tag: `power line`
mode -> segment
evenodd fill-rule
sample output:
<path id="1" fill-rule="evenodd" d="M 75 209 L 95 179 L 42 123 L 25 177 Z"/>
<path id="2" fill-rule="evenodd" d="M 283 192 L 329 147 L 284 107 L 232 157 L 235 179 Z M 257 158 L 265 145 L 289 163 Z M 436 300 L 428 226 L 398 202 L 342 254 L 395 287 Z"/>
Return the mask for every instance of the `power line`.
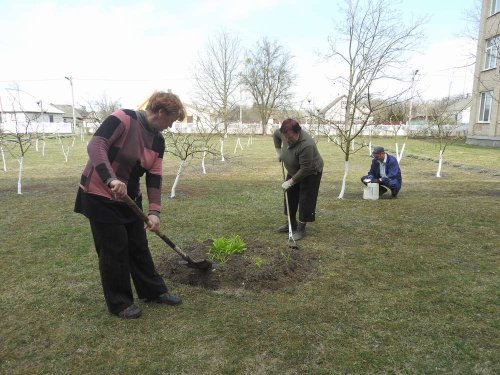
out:
<path id="1" fill-rule="evenodd" d="M 177 76 L 175 77 L 148 78 L 136 79 L 124 79 L 102 78 L 83 78 L 73 77 L 74 80 L 81 81 L 96 81 L 119 82 L 149 82 L 171 80 L 180 80 L 191 79 L 191 77 L 183 76 Z M 53 78 L 31 79 L 10 79 L 8 80 L 4 79 L 0 79 L 0 82 L 38 82 L 53 81 L 57 81 L 64 80 L 64 77 L 60 78 Z"/>

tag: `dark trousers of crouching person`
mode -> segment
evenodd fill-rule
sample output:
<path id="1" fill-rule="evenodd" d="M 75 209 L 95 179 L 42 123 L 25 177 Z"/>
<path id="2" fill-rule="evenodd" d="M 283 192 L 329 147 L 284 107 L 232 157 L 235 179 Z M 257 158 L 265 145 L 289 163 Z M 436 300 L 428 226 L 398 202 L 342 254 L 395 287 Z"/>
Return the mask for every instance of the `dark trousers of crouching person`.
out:
<path id="1" fill-rule="evenodd" d="M 118 314 L 134 302 L 130 277 L 132 278 L 138 297 L 145 300 L 153 299 L 162 294 L 167 292 L 167 288 L 163 279 L 156 271 L 149 248 L 143 221 L 138 220 L 128 224 L 105 223 L 89 220 L 99 261 L 99 268 L 105 300 L 109 311 L 113 314 Z"/>
<path id="2" fill-rule="evenodd" d="M 290 217 L 292 225 L 294 239 L 300 239 L 305 236 L 305 225 L 306 223 L 315 221 L 315 214 L 316 206 L 322 174 L 321 172 L 307 176 L 298 183 L 291 186 L 286 192 L 288 195 L 288 200 L 290 211 Z M 284 202 L 284 213 L 287 214 L 286 199 Z M 299 213 L 299 221 L 297 224 L 297 210 Z M 288 174 L 286 180 L 289 180 L 292 176 Z"/>

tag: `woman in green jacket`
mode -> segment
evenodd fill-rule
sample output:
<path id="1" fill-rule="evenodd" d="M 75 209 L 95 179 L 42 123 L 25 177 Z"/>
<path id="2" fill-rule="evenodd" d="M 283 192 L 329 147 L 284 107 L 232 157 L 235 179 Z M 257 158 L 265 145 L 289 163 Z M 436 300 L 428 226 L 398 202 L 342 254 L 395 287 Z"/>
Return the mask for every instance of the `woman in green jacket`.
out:
<path id="1" fill-rule="evenodd" d="M 315 221 L 315 212 L 320 183 L 323 169 L 323 160 L 319 152 L 316 144 L 313 138 L 305 131 L 300 126 L 298 122 L 294 119 L 289 118 L 283 121 L 282 126 L 273 133 L 273 138 L 278 160 L 283 163 L 287 171 L 286 179 L 282 185 L 283 190 L 287 192 L 290 212 L 290 216 L 294 240 L 301 240 L 305 235 L 305 231 L 306 223 Z M 280 232 L 288 232 L 288 223 L 278 228 Z M 284 211 L 287 215 L 286 203 L 284 205 Z M 297 221 L 297 212 L 299 212 L 299 217 Z"/>

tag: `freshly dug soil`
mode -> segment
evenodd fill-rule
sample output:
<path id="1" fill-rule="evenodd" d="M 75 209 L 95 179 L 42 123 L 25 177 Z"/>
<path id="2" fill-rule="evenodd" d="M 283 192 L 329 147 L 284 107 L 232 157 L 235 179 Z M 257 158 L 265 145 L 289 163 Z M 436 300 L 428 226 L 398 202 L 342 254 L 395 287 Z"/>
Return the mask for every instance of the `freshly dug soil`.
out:
<path id="1" fill-rule="evenodd" d="M 278 248 L 271 248 L 257 241 L 250 242 L 246 240 L 247 250 L 242 254 L 234 254 L 224 263 L 213 262 L 213 270 L 203 271 L 187 267 L 179 256 L 173 253 L 157 261 L 157 271 L 168 280 L 180 283 L 215 290 L 238 290 L 245 289 L 255 291 L 269 290 L 274 291 L 286 288 L 290 288 L 299 283 L 307 280 L 309 276 L 315 272 L 318 259 L 307 252 L 300 244 L 298 249 L 292 249 L 287 246 L 286 242 Z M 213 241 L 208 240 L 201 243 L 195 243 L 183 250 L 194 260 L 208 259 L 207 254 Z"/>

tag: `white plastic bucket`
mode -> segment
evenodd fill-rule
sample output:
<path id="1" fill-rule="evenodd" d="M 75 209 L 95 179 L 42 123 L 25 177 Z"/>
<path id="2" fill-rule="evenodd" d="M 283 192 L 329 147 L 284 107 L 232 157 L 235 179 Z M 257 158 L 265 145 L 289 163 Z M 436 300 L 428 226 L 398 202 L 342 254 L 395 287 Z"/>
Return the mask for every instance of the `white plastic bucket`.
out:
<path id="1" fill-rule="evenodd" d="M 363 199 L 368 200 L 378 200 L 379 198 L 379 184 L 375 183 L 367 183 L 367 185 L 364 189 L 363 194 Z"/>

